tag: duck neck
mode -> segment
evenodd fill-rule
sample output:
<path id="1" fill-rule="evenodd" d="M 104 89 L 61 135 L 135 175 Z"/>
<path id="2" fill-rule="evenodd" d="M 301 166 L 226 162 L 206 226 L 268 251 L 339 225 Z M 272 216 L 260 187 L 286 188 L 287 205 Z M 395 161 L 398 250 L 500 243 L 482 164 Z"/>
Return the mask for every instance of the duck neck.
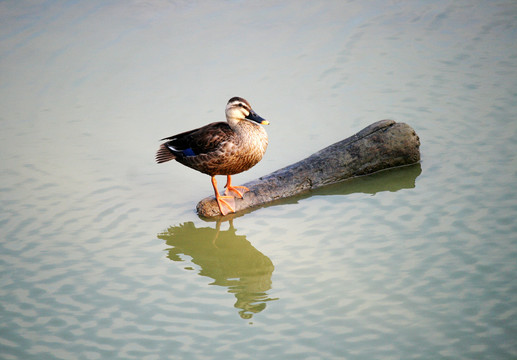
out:
<path id="1" fill-rule="evenodd" d="M 226 120 L 230 126 L 236 133 L 241 134 L 246 134 L 253 130 L 258 126 L 260 125 L 256 125 L 251 122 L 250 121 L 237 119 L 230 118 Z"/>

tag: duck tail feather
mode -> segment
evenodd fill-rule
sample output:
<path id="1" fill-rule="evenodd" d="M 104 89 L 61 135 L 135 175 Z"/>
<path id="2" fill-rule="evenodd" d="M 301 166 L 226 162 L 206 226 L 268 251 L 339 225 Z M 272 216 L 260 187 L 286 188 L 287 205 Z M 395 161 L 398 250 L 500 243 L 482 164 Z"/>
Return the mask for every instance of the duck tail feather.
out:
<path id="1" fill-rule="evenodd" d="M 157 163 L 163 163 L 172 160 L 174 160 L 176 157 L 166 145 L 167 144 L 162 144 L 156 154 L 155 158 Z"/>

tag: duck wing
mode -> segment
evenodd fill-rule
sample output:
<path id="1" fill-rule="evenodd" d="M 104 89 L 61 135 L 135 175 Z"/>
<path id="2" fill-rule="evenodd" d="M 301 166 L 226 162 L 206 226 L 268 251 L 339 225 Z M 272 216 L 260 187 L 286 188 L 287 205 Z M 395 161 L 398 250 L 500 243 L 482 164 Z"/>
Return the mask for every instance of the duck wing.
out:
<path id="1" fill-rule="evenodd" d="M 168 140 L 160 148 L 157 154 L 157 162 L 164 162 L 179 157 L 186 157 L 209 153 L 216 150 L 224 143 L 231 140 L 235 135 L 234 132 L 226 122 L 215 122 L 199 128 L 161 139 L 162 140 Z"/>

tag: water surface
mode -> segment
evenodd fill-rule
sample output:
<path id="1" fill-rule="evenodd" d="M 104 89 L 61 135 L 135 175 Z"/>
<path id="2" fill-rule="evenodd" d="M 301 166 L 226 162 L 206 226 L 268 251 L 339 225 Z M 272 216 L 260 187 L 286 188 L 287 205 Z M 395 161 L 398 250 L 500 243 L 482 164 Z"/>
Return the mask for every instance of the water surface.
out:
<path id="1" fill-rule="evenodd" d="M 204 4 L 179 1 L 44 1 L 0 1 L 0 358 L 5 359 L 343 359 L 473 359 L 511 359 L 517 357 L 517 192 L 517 76 L 517 5 L 512 1 L 361 2 L 331 1 L 321 3 L 216 1 Z M 259 114 L 268 119 L 270 144 L 264 159 L 254 168 L 233 178 L 236 184 L 255 179 L 349 136 L 377 120 L 389 118 L 410 124 L 421 138 L 422 163 L 340 183 L 237 216 L 232 221 L 206 222 L 194 213 L 196 202 L 212 193 L 209 177 L 177 164 L 153 164 L 158 139 L 214 121 L 224 120 L 224 104 L 233 95 L 247 98 Z"/>

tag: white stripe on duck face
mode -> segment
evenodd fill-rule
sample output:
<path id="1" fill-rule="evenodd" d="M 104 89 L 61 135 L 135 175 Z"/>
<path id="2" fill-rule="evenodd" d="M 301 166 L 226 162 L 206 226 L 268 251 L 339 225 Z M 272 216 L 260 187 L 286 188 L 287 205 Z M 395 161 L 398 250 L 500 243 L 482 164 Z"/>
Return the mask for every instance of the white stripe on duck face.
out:
<path id="1" fill-rule="evenodd" d="M 240 107 L 245 109 L 249 112 L 251 109 L 251 105 L 245 99 L 238 97 L 233 97 L 228 101 L 226 109 L 228 109 L 232 107 Z"/>
<path id="2" fill-rule="evenodd" d="M 226 114 L 228 118 L 243 119 L 247 117 L 250 113 L 251 108 L 248 107 L 244 104 L 240 102 L 236 102 L 234 103 L 228 104 L 228 106 L 226 110 Z"/>

